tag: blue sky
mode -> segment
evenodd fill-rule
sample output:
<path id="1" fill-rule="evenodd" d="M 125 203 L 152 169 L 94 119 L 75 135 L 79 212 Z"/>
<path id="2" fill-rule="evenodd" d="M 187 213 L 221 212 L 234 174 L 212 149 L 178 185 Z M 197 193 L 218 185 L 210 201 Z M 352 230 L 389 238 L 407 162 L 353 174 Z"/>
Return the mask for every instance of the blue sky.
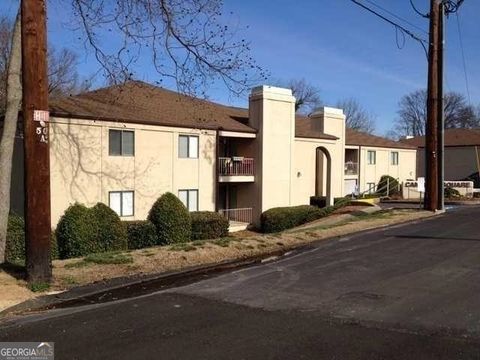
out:
<path id="1" fill-rule="evenodd" d="M 407 93 L 426 86 L 427 63 L 423 50 L 416 42 L 407 38 L 402 49 L 398 49 L 395 29 L 362 9 L 349 0 L 274 0 L 225 0 L 225 14 L 234 13 L 225 19 L 225 23 L 240 24 L 242 37 L 251 42 L 252 53 L 257 62 L 271 73 L 271 81 L 304 78 L 321 90 L 321 96 L 326 105 L 333 105 L 339 100 L 352 97 L 358 100 L 367 110 L 376 115 L 377 133 L 382 135 L 390 129 L 395 119 L 399 99 Z M 471 101 L 475 105 L 480 104 L 480 48 L 479 44 L 480 24 L 477 17 L 480 12 L 480 0 L 466 0 L 459 13 L 466 59 Z M 91 53 L 85 52 L 82 41 L 78 40 L 78 35 L 70 30 L 68 11 L 61 6 L 66 0 L 52 0 L 49 9 L 49 41 L 57 46 L 69 47 L 81 54 L 79 67 L 80 73 L 89 74 L 97 67 Z M 456 16 L 450 16 L 447 25 L 446 90 L 456 91 L 466 94 L 465 79 Z M 407 0 L 371 0 L 403 18 L 421 29 L 405 24 L 409 28 L 426 39 L 427 20 L 416 15 Z M 233 98 L 222 86 L 214 86 L 208 93 L 212 100 L 239 106 L 247 106 L 247 98 Z M 1 0 L 0 12 L 14 16 L 19 0 Z M 137 70 L 138 78 L 149 81 L 155 80 L 157 76 L 146 64 Z M 430 0 L 414 0 L 418 8 L 427 10 Z M 369 0 L 361 0 L 367 4 Z"/>

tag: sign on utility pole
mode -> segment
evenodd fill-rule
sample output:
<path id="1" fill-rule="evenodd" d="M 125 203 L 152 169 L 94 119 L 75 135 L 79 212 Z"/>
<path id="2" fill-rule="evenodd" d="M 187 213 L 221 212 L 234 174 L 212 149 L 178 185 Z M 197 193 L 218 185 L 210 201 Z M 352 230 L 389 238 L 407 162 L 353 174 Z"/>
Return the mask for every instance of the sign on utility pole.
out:
<path id="1" fill-rule="evenodd" d="M 46 22 L 46 7 L 45 0 L 21 0 L 22 42 L 22 70 L 24 141 L 25 195 L 26 251 L 26 258 L 27 278 L 29 282 L 45 282 L 51 279 L 50 243 L 51 239 L 50 192 L 48 102 L 48 96 Z"/>

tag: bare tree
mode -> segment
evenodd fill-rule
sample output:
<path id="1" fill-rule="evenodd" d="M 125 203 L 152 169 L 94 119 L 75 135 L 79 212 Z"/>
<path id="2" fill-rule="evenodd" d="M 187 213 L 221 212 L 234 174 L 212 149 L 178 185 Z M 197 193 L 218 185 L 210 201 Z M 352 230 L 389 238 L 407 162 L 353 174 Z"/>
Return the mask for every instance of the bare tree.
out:
<path id="1" fill-rule="evenodd" d="M 427 115 L 427 90 L 418 90 L 402 97 L 399 103 L 398 118 L 393 130 L 397 135 L 397 137 L 408 136 L 423 136 L 425 133 L 425 126 Z M 478 127 L 480 124 L 480 118 L 476 113 L 474 108 L 467 104 L 465 97 L 461 94 L 454 92 L 445 93 L 444 99 L 445 121 L 445 128 L 467 128 Z"/>
<path id="2" fill-rule="evenodd" d="M 91 78 L 89 79 L 82 79 L 77 72 L 78 55 L 69 49 L 63 48 L 58 52 L 54 47 L 50 46 L 48 49 L 48 78 L 49 82 L 48 89 L 49 94 L 55 97 L 73 94 L 77 94 L 89 90 L 92 84 Z"/>
<path id="3" fill-rule="evenodd" d="M 375 124 L 374 115 L 370 114 L 356 99 L 350 98 L 337 102 L 336 107 L 342 109 L 346 117 L 346 126 L 352 129 L 368 133 L 373 133 L 375 130 Z"/>
<path id="4" fill-rule="evenodd" d="M 207 88 L 213 81 L 220 80 L 232 93 L 239 94 L 266 76 L 261 67 L 257 66 L 249 53 L 249 45 L 245 40 L 237 38 L 237 31 L 220 22 L 223 4 L 221 0 L 116 0 L 114 7 L 108 2 L 96 0 L 61 0 L 67 3 L 73 3 L 73 20 L 77 22 L 76 30 L 81 32 L 88 46 L 94 50 L 95 57 L 102 67 L 109 83 L 117 83 L 134 77 L 135 65 L 139 59 L 145 60 L 147 53 L 159 77 L 159 84 L 165 79 L 172 79 L 181 92 L 198 95 L 204 95 Z M 102 34 L 114 34 L 121 44 L 112 50 L 111 46 L 107 49 L 102 42 Z"/>
<path id="5" fill-rule="evenodd" d="M 302 114 L 309 114 L 322 105 L 320 94 L 320 90 L 316 87 L 308 82 L 304 79 L 292 79 L 288 81 L 278 81 L 277 84 L 279 86 L 292 89 L 292 95 L 296 98 L 295 107 L 295 111 Z"/>
<path id="6" fill-rule="evenodd" d="M 12 33 L 13 25 L 9 19 L 3 16 L 0 20 L 0 114 L 5 110 L 7 79 L 7 73 L 10 50 L 10 47 L 12 39 Z"/>
<path id="7" fill-rule="evenodd" d="M 22 96 L 21 71 L 21 30 L 20 11 L 16 19 L 12 37 L 10 55 L 8 62 L 5 78 L 7 83 L 6 88 L 6 110 L 3 123 L 2 135 L 0 145 L 0 211 L 0 263 L 4 263 L 8 220 L 8 216 L 10 208 L 10 190 L 12 161 L 18 114 Z"/>
<path id="8" fill-rule="evenodd" d="M 136 63 L 142 55 L 148 54 L 159 77 L 156 83 L 160 83 L 165 79 L 173 79 L 181 92 L 205 95 L 206 88 L 213 82 L 220 79 L 232 93 L 239 94 L 268 76 L 266 72 L 256 64 L 251 56 L 249 44 L 245 40 L 237 38 L 235 29 L 221 23 L 222 0 L 118 0 L 114 2 L 98 0 L 58 0 L 72 7 L 72 23 L 76 22 L 76 30 L 81 32 L 87 46 L 93 49 L 96 59 L 103 70 L 108 82 L 113 83 L 130 79 L 133 75 Z M 9 57 L 6 113 L 1 148 L 5 147 L 5 159 L 0 160 L 7 164 L 0 173 L 1 195 L 5 197 L 9 196 L 12 154 L 15 131 L 11 131 L 13 123 L 18 115 L 19 105 L 9 99 L 19 92 L 12 78 L 20 73 L 12 69 L 21 62 L 21 52 L 16 52 L 13 45 Z M 65 61 L 64 57 L 59 57 L 55 67 L 55 61 L 50 60 L 50 70 L 59 75 L 67 73 L 63 66 L 74 61 Z M 68 91 L 69 85 L 57 80 L 50 82 L 51 92 Z M 0 210 L 8 209 L 0 213 L 0 224 L 7 224 L 9 206 L 3 200 Z M 0 244 L 5 245 L 6 226 L 0 225 Z M 108 45 L 101 41 L 108 37 Z M 76 81 L 75 75 L 69 80 Z"/>

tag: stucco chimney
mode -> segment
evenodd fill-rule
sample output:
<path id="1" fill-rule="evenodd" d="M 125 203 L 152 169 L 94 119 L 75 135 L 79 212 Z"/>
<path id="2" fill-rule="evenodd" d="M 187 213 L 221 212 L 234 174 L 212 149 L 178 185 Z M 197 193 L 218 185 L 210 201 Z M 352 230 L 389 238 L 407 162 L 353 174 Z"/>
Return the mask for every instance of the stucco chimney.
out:
<path id="1" fill-rule="evenodd" d="M 317 130 L 321 131 L 326 134 L 335 136 L 341 139 L 345 139 L 345 116 L 342 109 L 333 108 L 329 107 L 322 107 L 315 110 L 310 116 L 314 121 L 313 123 Z"/>
<path id="2" fill-rule="evenodd" d="M 293 162 L 294 156 L 295 120 L 295 100 L 290 89 L 267 86 L 260 86 L 252 89 L 249 101 L 249 125 L 258 130 L 255 146 L 256 175 L 255 180 L 255 196 L 256 202 L 254 212 L 254 219 L 257 225 L 262 212 L 273 207 L 284 206 L 290 206 L 292 198 Z"/>

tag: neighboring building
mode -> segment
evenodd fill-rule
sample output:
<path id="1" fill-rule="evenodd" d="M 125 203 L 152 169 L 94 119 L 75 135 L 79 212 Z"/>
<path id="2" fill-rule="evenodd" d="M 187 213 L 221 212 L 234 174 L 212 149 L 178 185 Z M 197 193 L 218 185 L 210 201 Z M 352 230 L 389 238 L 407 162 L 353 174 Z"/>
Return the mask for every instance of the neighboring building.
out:
<path id="1" fill-rule="evenodd" d="M 169 191 L 177 195 L 191 211 L 200 210 L 219 211 L 233 221 L 258 224 L 262 212 L 272 207 L 308 204 L 312 195 L 327 196 L 329 202 L 333 203 L 333 197 L 342 196 L 353 191 L 353 180 L 363 192 L 378 181 L 381 175 L 388 174 L 402 181 L 415 178 L 415 149 L 403 144 L 345 129 L 345 117 L 342 110 L 324 107 L 307 118 L 295 118 L 295 99 L 289 89 L 262 86 L 252 89 L 248 110 L 221 105 L 193 98 L 140 82 L 129 82 L 121 86 L 115 86 L 57 100 L 51 100 L 50 150 L 52 227 L 56 225 L 61 215 L 70 204 L 77 202 L 90 206 L 100 202 L 108 204 L 125 220 L 145 219 L 154 201 L 163 193 Z M 23 205 L 21 140 L 16 143 L 12 196 L 12 210 L 22 212 Z"/>
<path id="2" fill-rule="evenodd" d="M 444 154 L 444 172 L 446 181 L 452 181 L 463 180 L 470 176 L 475 175 L 480 173 L 480 129 L 446 129 L 444 135 L 444 143 L 445 147 Z M 417 172 L 418 176 L 425 176 L 425 136 L 419 136 L 401 140 L 402 143 L 414 146 L 418 148 L 417 157 Z M 478 175 L 475 177 L 478 179 Z"/>

